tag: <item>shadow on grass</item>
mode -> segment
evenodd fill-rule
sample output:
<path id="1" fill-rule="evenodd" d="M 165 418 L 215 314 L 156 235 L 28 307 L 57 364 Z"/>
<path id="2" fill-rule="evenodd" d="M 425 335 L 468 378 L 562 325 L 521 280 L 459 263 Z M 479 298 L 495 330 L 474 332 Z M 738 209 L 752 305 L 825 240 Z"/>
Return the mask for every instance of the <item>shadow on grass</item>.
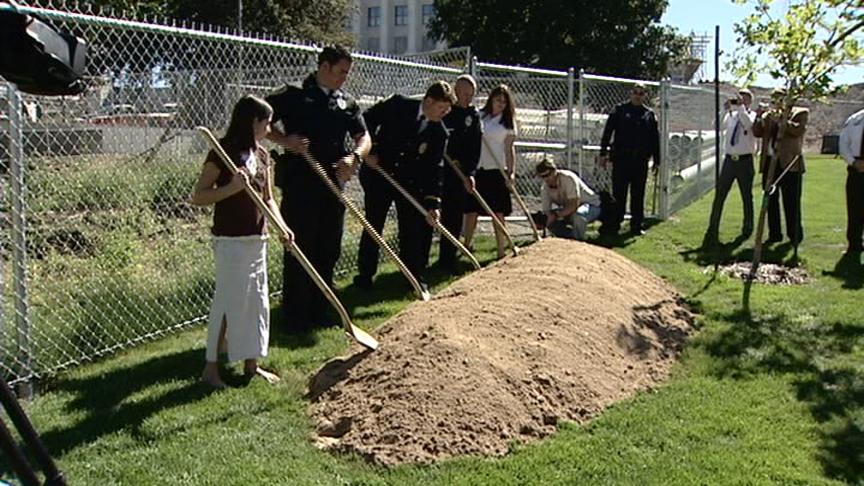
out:
<path id="1" fill-rule="evenodd" d="M 829 276 L 843 281 L 842 287 L 848 289 L 857 290 L 864 287 L 864 266 L 861 259 L 862 254 L 855 252 L 846 252 L 840 258 L 831 271 L 822 271 L 823 275 Z"/>
<path id="2" fill-rule="evenodd" d="M 864 413 L 864 371 L 854 357 L 855 350 L 864 345 L 864 325 L 843 323 L 815 323 L 802 316 L 797 319 L 782 315 L 761 319 L 750 319 L 744 312 L 738 311 L 719 317 L 730 323 L 729 327 L 716 335 L 707 337 L 703 348 L 717 360 L 713 372 L 721 378 L 745 378 L 765 373 L 784 373 L 793 375 L 798 399 L 807 404 L 813 416 L 820 425 L 821 447 L 819 458 L 827 475 L 846 482 L 857 483 L 864 481 L 864 431 L 860 418 Z"/>
<path id="3" fill-rule="evenodd" d="M 638 235 L 634 235 L 623 228 L 617 234 L 609 234 L 599 233 L 594 236 L 587 238 L 586 242 L 607 248 L 625 248 L 636 242 L 637 239 L 643 237 Z M 643 221 L 643 229 L 647 232 L 653 227 L 662 222 L 661 220 L 650 218 Z"/>
<path id="4" fill-rule="evenodd" d="M 753 258 L 753 245 L 742 249 L 741 246 L 750 238 L 740 235 L 735 239 L 725 243 L 715 243 L 703 242 L 700 246 L 679 252 L 685 262 L 694 263 L 701 266 L 720 265 L 725 265 L 740 262 L 750 262 Z M 789 241 L 776 245 L 763 245 L 762 251 L 761 262 L 795 266 L 797 262 L 793 246 Z"/>
<path id="5" fill-rule="evenodd" d="M 102 437 L 124 430 L 130 431 L 134 437 L 143 437 L 142 424 L 151 416 L 171 408 L 198 401 L 213 393 L 213 389 L 199 382 L 197 378 L 203 365 L 203 352 L 199 348 L 150 359 L 130 366 L 114 369 L 108 373 L 79 378 L 65 379 L 58 384 L 57 391 L 75 396 L 66 406 L 65 415 L 82 417 L 72 425 L 47 431 L 41 435 L 45 445 L 52 455 L 60 456 L 80 446 L 92 443 Z M 239 377 L 226 374 L 225 379 L 230 385 L 238 381 Z M 5 464 L 0 461 L 0 475 L 7 473 Z M 168 390 L 160 393 L 158 387 L 168 385 Z"/>

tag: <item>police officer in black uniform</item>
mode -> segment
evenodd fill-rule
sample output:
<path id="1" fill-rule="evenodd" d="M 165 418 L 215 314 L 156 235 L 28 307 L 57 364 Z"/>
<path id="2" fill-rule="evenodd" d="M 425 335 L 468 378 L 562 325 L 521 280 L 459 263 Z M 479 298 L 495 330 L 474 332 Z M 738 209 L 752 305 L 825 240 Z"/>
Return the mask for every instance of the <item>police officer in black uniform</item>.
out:
<path id="1" fill-rule="evenodd" d="M 467 188 L 459 176 L 449 164 L 445 164 L 442 193 L 441 214 L 441 222 L 448 231 L 458 238 L 462 230 L 465 205 L 470 192 L 473 188 L 474 180 L 473 176 L 479 161 L 483 132 L 479 112 L 472 103 L 476 92 L 476 82 L 470 74 L 463 74 L 457 78 L 454 87 L 457 102 L 443 120 L 449 134 L 447 154 L 460 168 L 462 173 L 468 178 L 469 184 Z M 439 265 L 445 268 L 454 268 L 456 264 L 457 248 L 446 238 L 440 238 Z"/>
<path id="2" fill-rule="evenodd" d="M 399 254 L 406 266 L 425 288 L 423 279 L 432 238 L 431 220 L 440 218 L 441 189 L 443 170 L 443 160 L 448 138 L 442 119 L 450 110 L 455 99 L 451 85 L 440 80 L 429 87 L 422 101 L 396 95 L 379 102 L 363 114 L 374 143 L 373 149 L 360 171 L 360 181 L 364 189 L 365 214 L 368 220 L 381 233 L 390 207 L 395 200 L 398 220 Z M 372 287 L 372 279 L 377 270 L 379 248 L 365 232 L 361 238 L 358 257 L 359 274 L 353 280 L 358 287 L 367 289 Z M 370 166 L 378 166 L 390 174 L 416 199 L 428 210 L 426 218 Z"/>
<path id="3" fill-rule="evenodd" d="M 611 214 L 600 229 L 603 234 L 617 234 L 624 218 L 628 189 L 630 194 L 631 234 L 636 235 L 643 234 L 645 188 L 648 174 L 648 159 L 653 158 L 655 171 L 660 166 L 658 125 L 654 112 L 644 105 L 648 89 L 642 84 L 637 84 L 632 87 L 630 102 L 621 104 L 615 107 L 608 117 L 602 137 L 600 156 L 603 163 L 608 162 L 608 155 L 611 140 L 612 177 L 614 202 Z"/>
<path id="4" fill-rule="evenodd" d="M 285 149 L 284 153 L 275 155 L 275 181 L 282 191 L 281 213 L 295 234 L 295 241 L 324 280 L 332 286 L 335 265 L 340 256 L 344 221 L 344 207 L 312 170 L 301 155 L 307 151 L 320 163 L 329 177 L 341 187 L 351 178 L 371 148 L 371 140 L 359 107 L 355 99 L 341 89 L 353 65 L 351 53 L 339 46 L 324 48 L 318 57 L 318 69 L 304 80 L 301 86 L 288 86 L 266 98 L 274 109 L 271 139 Z M 334 323 L 328 315 L 329 303 L 296 260 L 286 250 L 283 263 L 282 312 L 289 330 L 301 331 Z"/>

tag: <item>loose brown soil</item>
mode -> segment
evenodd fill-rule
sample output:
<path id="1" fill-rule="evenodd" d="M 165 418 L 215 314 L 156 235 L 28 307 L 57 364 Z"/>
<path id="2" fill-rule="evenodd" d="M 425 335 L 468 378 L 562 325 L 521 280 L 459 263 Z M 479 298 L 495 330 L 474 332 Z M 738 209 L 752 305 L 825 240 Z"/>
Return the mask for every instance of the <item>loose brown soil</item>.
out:
<path id="1" fill-rule="evenodd" d="M 388 322 L 378 333 L 382 348 L 372 353 L 359 351 L 347 358 L 334 360 L 325 365 L 310 381 L 311 414 L 316 425 L 316 444 L 329 450 L 355 452 L 379 464 L 426 463 L 465 454 L 505 455 L 513 441 L 532 441 L 552 434 L 561 420 L 584 422 L 615 402 L 651 388 L 663 380 L 692 328 L 692 317 L 672 288 L 655 275 L 612 251 L 582 243 L 549 238 L 524 250 L 519 257 L 509 258 L 460 280 L 428 302 L 415 302 Z"/>

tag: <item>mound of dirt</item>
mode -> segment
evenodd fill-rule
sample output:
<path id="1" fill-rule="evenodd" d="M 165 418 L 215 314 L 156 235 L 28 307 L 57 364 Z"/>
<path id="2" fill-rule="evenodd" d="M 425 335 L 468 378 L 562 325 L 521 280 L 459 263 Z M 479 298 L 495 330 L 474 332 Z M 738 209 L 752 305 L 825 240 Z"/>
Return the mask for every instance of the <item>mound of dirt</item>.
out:
<path id="1" fill-rule="evenodd" d="M 609 250 L 582 243 L 549 238 L 524 250 L 519 257 L 509 258 L 460 280 L 428 302 L 415 302 L 389 321 L 379 333 L 381 348 L 373 353 L 359 351 L 350 357 L 329 362 L 310 380 L 309 393 L 318 446 L 331 450 L 355 452 L 379 464 L 426 463 L 465 454 L 505 455 L 513 441 L 531 441 L 552 434 L 560 420 L 584 422 L 615 402 L 662 382 L 691 330 L 693 318 L 671 287 L 642 267 Z"/>

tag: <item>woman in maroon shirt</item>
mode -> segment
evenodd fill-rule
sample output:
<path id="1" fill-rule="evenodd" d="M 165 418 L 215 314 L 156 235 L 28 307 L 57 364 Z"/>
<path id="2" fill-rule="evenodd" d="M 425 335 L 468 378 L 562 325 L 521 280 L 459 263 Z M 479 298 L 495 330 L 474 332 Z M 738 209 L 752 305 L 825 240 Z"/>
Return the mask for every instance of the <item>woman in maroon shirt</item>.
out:
<path id="1" fill-rule="evenodd" d="M 267 230 L 265 216 L 243 189 L 248 182 L 277 216 L 281 218 L 273 197 L 271 165 L 267 151 L 258 143 L 267 136 L 273 109 L 266 102 L 254 96 L 248 95 L 240 99 L 234 107 L 228 130 L 220 143 L 240 171 L 234 176 L 213 151 L 208 154 L 192 197 L 192 203 L 196 205 L 215 205 L 212 229 L 216 271 L 216 286 L 209 318 L 206 357 L 206 363 L 202 376 L 204 382 L 217 388 L 226 387 L 219 374 L 217 355 L 224 340 L 229 361 L 244 360 L 244 372 L 248 377 L 261 376 L 271 382 L 278 382 L 278 376 L 259 367 L 258 360 L 266 356 L 268 351 L 270 315 L 266 262 Z M 283 240 L 283 244 L 290 244 L 294 234 L 289 233 Z"/>

